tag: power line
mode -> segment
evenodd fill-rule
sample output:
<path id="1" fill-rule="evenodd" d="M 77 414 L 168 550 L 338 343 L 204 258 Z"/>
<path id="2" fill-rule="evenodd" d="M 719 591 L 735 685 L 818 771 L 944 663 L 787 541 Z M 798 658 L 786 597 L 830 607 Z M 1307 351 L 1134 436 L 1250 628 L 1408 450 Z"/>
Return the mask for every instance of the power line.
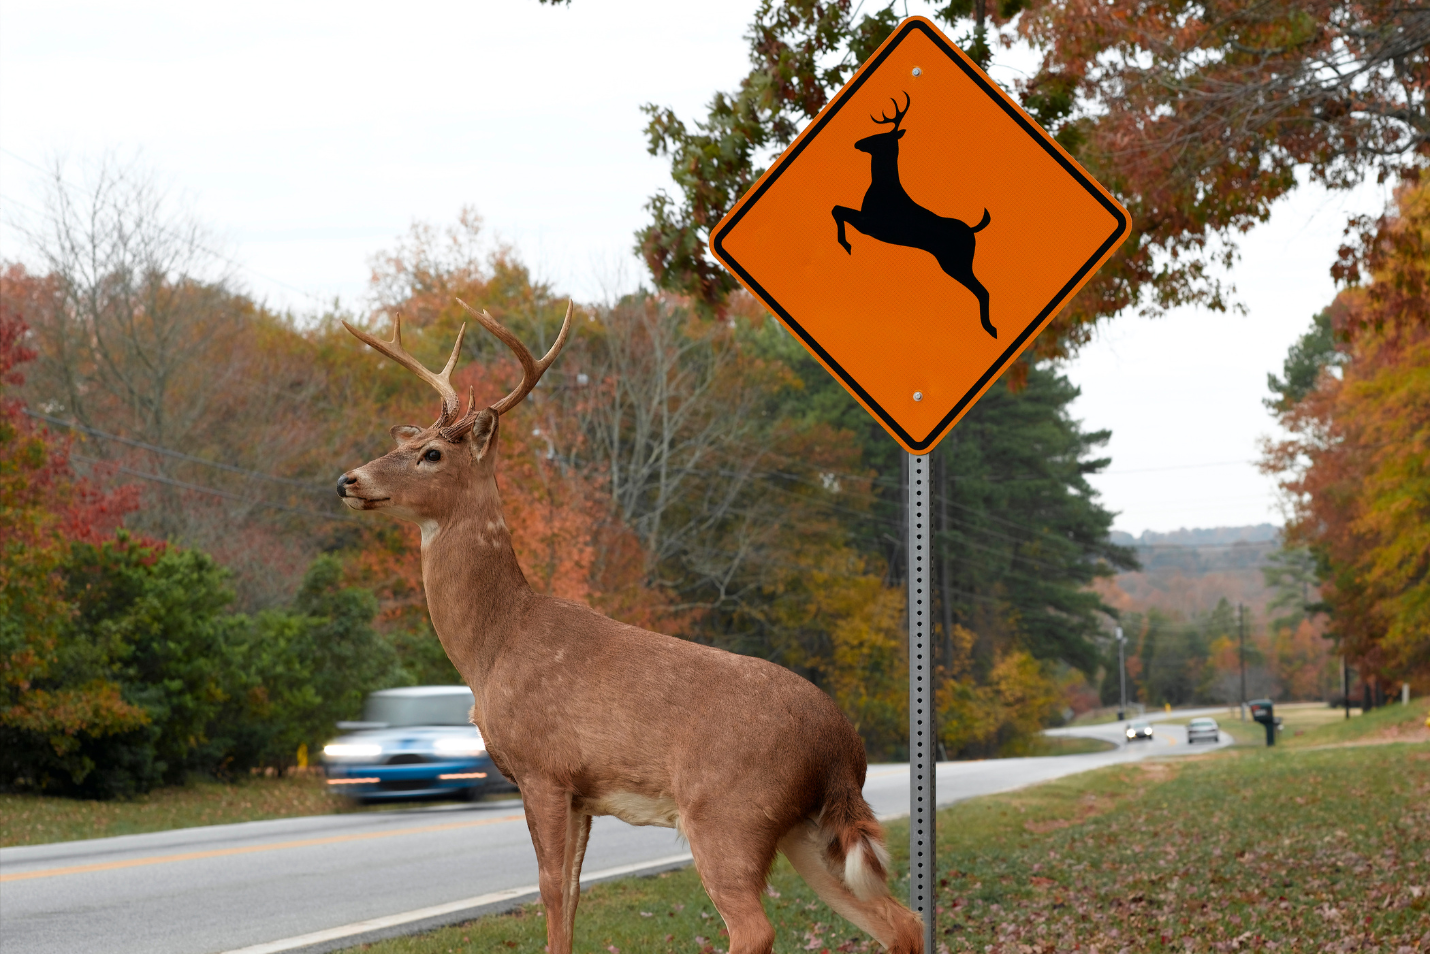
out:
<path id="1" fill-rule="evenodd" d="M 202 458 L 176 451 L 172 449 L 117 435 L 41 413 L 26 407 L 22 411 L 28 416 L 107 440 L 124 444 L 170 457 L 200 464 L 238 474 L 301 488 L 316 492 L 326 492 L 328 488 L 308 481 L 279 477 Z"/>
<path id="2" fill-rule="evenodd" d="M 1034 527 L 997 517 L 983 510 L 948 500 L 951 505 L 1030 534 L 1040 534 L 1064 546 L 1073 541 L 1045 528 Z M 801 474 L 778 470 L 754 469 L 748 473 L 780 477 L 801 482 L 818 490 L 829 490 L 821 484 Z M 885 525 L 902 527 L 902 522 L 893 518 L 883 518 L 850 508 L 839 508 L 830 502 L 820 502 L 820 504 L 845 511 Z M 853 480 L 868 480 L 893 486 L 892 479 L 827 471 L 820 471 L 835 478 L 842 477 Z M 988 528 L 970 526 L 962 529 L 983 533 L 1016 543 L 1023 543 L 1028 541 L 998 533 Z M 895 503 L 875 494 L 841 490 L 837 492 L 877 503 Z M 737 472 L 731 471 L 690 469 L 697 473 L 712 473 L 723 476 L 735 476 Z M 942 502 L 946 499 L 939 491 L 934 498 Z M 955 476 L 954 479 L 972 479 L 966 476 Z"/>
<path id="3" fill-rule="evenodd" d="M 251 500 L 240 495 L 155 474 L 134 470 L 125 466 L 75 453 L 70 453 L 70 458 L 97 465 L 112 465 L 120 472 L 134 477 L 168 485 L 199 493 L 244 503 L 252 506 L 280 510 L 322 519 L 340 521 L 348 518 L 302 508 L 297 508 L 271 502 Z"/>

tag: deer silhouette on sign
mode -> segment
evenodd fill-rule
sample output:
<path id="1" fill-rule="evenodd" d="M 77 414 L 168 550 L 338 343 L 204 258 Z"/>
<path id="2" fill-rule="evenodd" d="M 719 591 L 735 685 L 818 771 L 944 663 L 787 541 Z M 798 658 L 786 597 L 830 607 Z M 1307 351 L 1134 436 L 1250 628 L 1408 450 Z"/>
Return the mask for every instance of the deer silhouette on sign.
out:
<path id="1" fill-rule="evenodd" d="M 831 212 L 838 225 L 838 241 L 851 256 L 852 248 L 846 236 L 846 223 L 871 238 L 890 244 L 921 249 L 933 255 L 944 272 L 967 288 L 979 301 L 982 328 L 996 340 L 998 332 L 989 319 L 989 293 L 974 275 L 972 267 L 976 242 L 975 234 L 987 226 L 992 220 L 986 208 L 979 223 L 971 227 L 959 219 L 940 216 L 915 202 L 901 184 L 898 169 L 899 141 L 907 131 L 899 128 L 912 103 L 906 92 L 906 105 L 901 109 L 893 99 L 895 117 L 870 118 L 878 125 L 893 125 L 891 130 L 866 137 L 856 142 L 855 148 L 871 155 L 871 183 L 858 210 L 836 205 Z"/>

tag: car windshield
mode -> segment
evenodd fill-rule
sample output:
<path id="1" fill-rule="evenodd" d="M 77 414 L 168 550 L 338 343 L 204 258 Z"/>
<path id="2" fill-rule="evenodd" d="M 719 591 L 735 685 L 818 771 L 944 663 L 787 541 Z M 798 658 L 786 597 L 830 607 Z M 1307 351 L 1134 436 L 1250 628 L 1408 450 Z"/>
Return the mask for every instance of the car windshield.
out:
<path id="1" fill-rule="evenodd" d="M 1193 719 L 1189 724 L 1191 727 L 1209 727 L 1215 725 L 1213 720 L 1207 718 Z"/>
<path id="2" fill-rule="evenodd" d="M 474 701 L 470 691 L 458 693 L 425 695 L 391 695 L 373 694 L 367 699 L 364 712 L 364 721 L 395 727 L 436 725 L 469 726 L 470 720 L 469 713 Z"/>
<path id="3" fill-rule="evenodd" d="M 1145 722 L 1135 722 L 1131 724 L 1131 728 L 1136 729 L 1144 729 L 1151 728 L 1149 724 Z"/>

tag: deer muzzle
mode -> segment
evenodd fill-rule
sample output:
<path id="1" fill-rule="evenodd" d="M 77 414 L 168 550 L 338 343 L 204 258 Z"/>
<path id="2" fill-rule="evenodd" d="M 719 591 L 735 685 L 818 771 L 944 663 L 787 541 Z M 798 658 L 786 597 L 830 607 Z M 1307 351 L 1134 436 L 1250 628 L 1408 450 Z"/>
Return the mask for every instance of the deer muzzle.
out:
<path id="1" fill-rule="evenodd" d="M 389 497 L 380 493 L 374 494 L 370 487 L 364 488 L 361 484 L 362 477 L 356 472 L 349 472 L 340 477 L 336 487 L 337 493 L 347 507 L 356 510 L 373 510 L 388 502 Z"/>

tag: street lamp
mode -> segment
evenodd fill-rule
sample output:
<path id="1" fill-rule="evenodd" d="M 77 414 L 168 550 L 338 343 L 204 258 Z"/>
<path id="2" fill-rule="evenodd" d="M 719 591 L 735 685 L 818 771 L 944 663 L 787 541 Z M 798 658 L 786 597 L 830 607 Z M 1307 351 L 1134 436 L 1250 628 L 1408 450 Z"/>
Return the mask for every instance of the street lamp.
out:
<path id="1" fill-rule="evenodd" d="M 1126 689 L 1124 651 L 1125 641 L 1122 628 L 1118 626 L 1115 630 L 1119 653 L 1119 678 L 1120 684 L 1119 707 L 1117 715 L 1117 720 L 1122 722 L 1125 718 L 1126 700 Z"/>

